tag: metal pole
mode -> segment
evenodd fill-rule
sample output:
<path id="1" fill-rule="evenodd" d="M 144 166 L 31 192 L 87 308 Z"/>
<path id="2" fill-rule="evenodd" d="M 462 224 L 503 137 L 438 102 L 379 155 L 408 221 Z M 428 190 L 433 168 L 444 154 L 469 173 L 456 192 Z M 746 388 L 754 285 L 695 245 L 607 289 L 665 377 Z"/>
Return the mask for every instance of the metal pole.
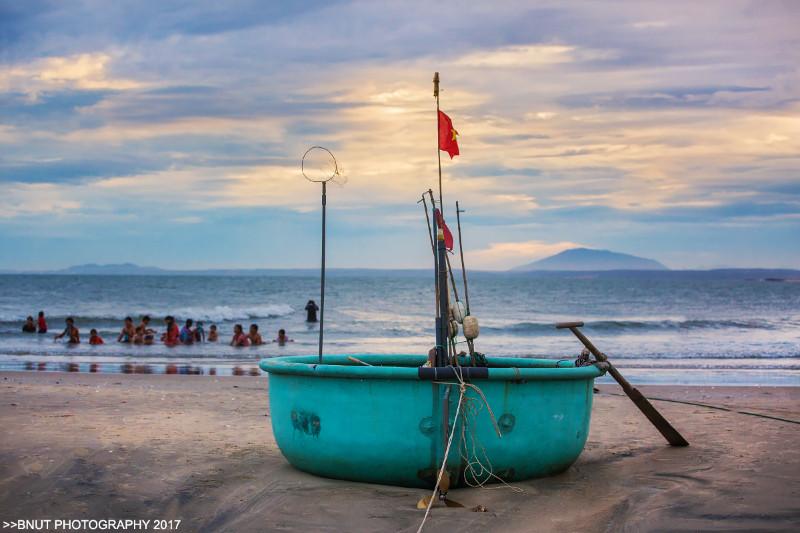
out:
<path id="1" fill-rule="evenodd" d="M 319 346 L 318 350 L 319 356 L 319 363 L 322 364 L 323 342 L 324 315 L 325 301 L 325 284 L 326 262 L 326 186 L 327 182 L 322 182 L 322 238 L 321 269 L 321 286 L 320 309 L 319 338 Z"/>
<path id="2" fill-rule="evenodd" d="M 470 311 L 467 277 L 464 260 L 461 225 L 460 222 L 460 213 L 465 211 L 460 210 L 458 201 L 456 202 L 457 214 L 457 220 L 459 244 L 459 250 L 462 269 L 462 277 L 464 285 L 464 291 L 466 310 L 466 314 L 469 315 Z"/>
<path id="3" fill-rule="evenodd" d="M 442 195 L 442 183 L 441 160 L 441 152 L 439 143 L 440 121 L 439 98 L 439 73 L 436 71 L 433 79 L 434 85 L 434 95 L 436 99 L 437 121 L 437 131 L 436 135 L 437 149 L 438 171 L 439 201 L 440 208 L 442 212 L 442 216 L 444 217 Z"/>

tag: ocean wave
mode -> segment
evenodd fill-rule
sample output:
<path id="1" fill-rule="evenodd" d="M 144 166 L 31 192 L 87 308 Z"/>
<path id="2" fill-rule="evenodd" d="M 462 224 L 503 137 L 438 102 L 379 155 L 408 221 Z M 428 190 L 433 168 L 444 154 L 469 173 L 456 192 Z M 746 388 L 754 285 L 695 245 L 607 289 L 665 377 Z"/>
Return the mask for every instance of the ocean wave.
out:
<path id="1" fill-rule="evenodd" d="M 604 320 L 586 321 L 584 325 L 587 329 L 604 332 L 621 333 L 628 331 L 696 330 L 711 329 L 747 329 L 770 330 L 779 329 L 780 325 L 776 321 L 764 319 L 722 319 L 718 320 L 704 319 L 632 320 Z M 491 332 L 522 334 L 552 333 L 556 330 L 553 322 L 517 322 L 501 326 L 481 326 L 482 331 Z"/>
<path id="2" fill-rule="evenodd" d="M 267 304 L 258 306 L 237 307 L 222 305 L 208 307 L 198 306 L 191 306 L 167 309 L 140 309 L 124 310 L 118 309 L 83 312 L 79 311 L 71 315 L 60 313 L 47 315 L 48 324 L 60 326 L 66 316 L 72 316 L 77 322 L 109 321 L 107 320 L 122 321 L 125 317 L 130 316 L 137 320 L 144 315 L 149 315 L 156 321 L 160 320 L 167 315 L 171 315 L 180 321 L 191 317 L 194 321 L 217 322 L 240 320 L 277 318 L 291 314 L 296 311 L 287 304 Z M 28 315 L 11 312 L 0 312 L 0 324 L 5 323 L 22 324 Z"/>

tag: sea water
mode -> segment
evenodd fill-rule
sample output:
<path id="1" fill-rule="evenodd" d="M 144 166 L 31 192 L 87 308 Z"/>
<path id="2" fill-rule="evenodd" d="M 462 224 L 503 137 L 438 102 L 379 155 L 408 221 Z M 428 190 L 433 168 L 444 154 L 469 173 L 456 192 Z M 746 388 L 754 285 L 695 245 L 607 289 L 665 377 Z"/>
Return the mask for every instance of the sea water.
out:
<path id="1" fill-rule="evenodd" d="M 800 385 L 800 283 L 684 276 L 615 277 L 610 279 L 595 276 L 551 277 L 475 272 L 469 279 L 470 308 L 481 324 L 476 348 L 487 355 L 575 359 L 583 348 L 568 330 L 555 330 L 557 321 L 584 320 L 584 332 L 633 382 L 685 384 Z M 306 323 L 305 303 L 311 298 L 319 302 L 319 279 L 313 274 L 242 276 L 116 276 L 0 275 L 0 369 L 21 369 L 44 362 L 49 370 L 76 362 L 81 370 L 96 362 L 103 370 L 117 370 L 125 363 L 149 365 L 157 371 L 167 364 L 192 365 L 228 374 L 233 367 L 254 368 L 260 358 L 297 354 L 317 354 L 319 324 Z M 327 282 L 324 337 L 326 353 L 426 353 L 434 343 L 434 297 L 432 272 L 330 273 Z M 162 344 L 139 346 L 115 342 L 125 316 L 132 316 L 137 324 L 144 313 L 153 317 L 151 326 L 163 333 L 163 317 L 171 313 L 181 327 L 186 318 L 217 326 L 221 341 L 168 348 Z M 265 340 L 274 339 L 281 328 L 295 341 L 280 347 L 276 342 L 244 349 L 228 346 L 234 325 L 241 324 L 246 330 L 255 322 Z M 76 347 L 52 340 L 63 329 L 66 316 L 74 316 L 83 342 Z M 47 335 L 21 333 L 24 318 L 45 311 L 50 329 Z M 89 330 L 95 327 L 107 343 L 101 346 L 88 345 Z"/>

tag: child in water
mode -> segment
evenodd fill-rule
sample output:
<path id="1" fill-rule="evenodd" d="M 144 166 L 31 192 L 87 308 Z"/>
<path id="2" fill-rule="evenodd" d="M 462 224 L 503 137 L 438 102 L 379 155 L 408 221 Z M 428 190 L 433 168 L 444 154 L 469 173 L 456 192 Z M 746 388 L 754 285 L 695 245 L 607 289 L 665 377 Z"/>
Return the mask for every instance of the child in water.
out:
<path id="1" fill-rule="evenodd" d="M 264 344 L 262 337 L 258 332 L 259 328 L 257 324 L 252 324 L 250 327 L 248 337 L 250 341 L 251 345 L 255 346 Z"/>
<path id="2" fill-rule="evenodd" d="M 129 343 L 133 342 L 136 331 L 131 317 L 126 317 L 124 321 L 124 325 L 117 339 L 117 342 L 125 343 Z"/>
<path id="3" fill-rule="evenodd" d="M 243 328 L 241 324 L 236 324 L 234 327 L 234 334 L 230 343 L 231 346 L 238 347 L 245 347 L 250 346 L 250 341 L 247 335 L 243 334 Z"/>
<path id="4" fill-rule="evenodd" d="M 99 336 L 97 330 L 93 328 L 93 329 L 90 330 L 90 337 L 89 341 L 90 345 L 100 345 L 104 344 L 104 340 Z"/>
<path id="5" fill-rule="evenodd" d="M 206 338 L 205 333 L 203 326 L 203 322 L 198 321 L 196 327 L 194 331 L 194 341 L 200 343 L 205 342 Z"/>
<path id="6" fill-rule="evenodd" d="M 289 342 L 294 342 L 294 340 L 289 338 L 288 337 L 284 329 L 280 329 L 278 333 L 278 335 L 276 339 L 274 339 L 274 342 L 276 342 L 281 346 L 282 346 Z"/>
<path id="7" fill-rule="evenodd" d="M 22 332 L 27 333 L 35 333 L 36 331 L 36 326 L 34 323 L 33 318 L 32 316 L 28 316 L 25 323 L 22 328 Z"/>
<path id="8" fill-rule="evenodd" d="M 148 314 L 142 317 L 140 325 L 136 327 L 134 339 L 134 344 L 139 344 L 152 345 L 154 340 L 155 330 L 149 328 L 150 318 Z"/>
<path id="9" fill-rule="evenodd" d="M 208 338 L 208 342 L 216 342 L 218 341 L 218 337 L 217 326 L 213 323 L 210 327 Z"/>
<path id="10" fill-rule="evenodd" d="M 166 346 L 177 346 L 180 342 L 180 335 L 179 330 L 175 321 L 174 317 L 170 316 L 165 317 L 166 331 L 162 336 L 162 340 Z"/>
<path id="11" fill-rule="evenodd" d="M 187 319 L 184 327 L 180 331 L 180 339 L 181 343 L 186 344 L 192 344 L 194 340 L 194 333 L 192 329 L 193 321 L 192 319 Z"/>
<path id="12" fill-rule="evenodd" d="M 43 311 L 38 312 L 38 332 L 39 334 L 43 334 L 47 333 L 47 328 L 48 330 L 47 324 L 45 319 L 45 315 Z"/>
<path id="13" fill-rule="evenodd" d="M 78 328 L 74 325 L 74 321 L 72 317 L 67 317 L 65 321 L 66 326 L 63 332 L 55 336 L 54 339 L 57 340 L 67 336 L 68 340 L 68 344 L 80 344 L 80 337 Z"/>

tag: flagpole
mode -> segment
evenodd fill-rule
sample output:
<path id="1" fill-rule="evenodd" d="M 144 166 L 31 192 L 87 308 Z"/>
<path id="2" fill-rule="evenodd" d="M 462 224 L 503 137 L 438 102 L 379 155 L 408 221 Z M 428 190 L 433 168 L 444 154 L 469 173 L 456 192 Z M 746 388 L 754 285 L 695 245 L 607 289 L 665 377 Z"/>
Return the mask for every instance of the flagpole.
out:
<path id="1" fill-rule="evenodd" d="M 447 366 L 449 357 L 448 358 L 449 337 L 448 333 L 449 327 L 449 301 L 448 279 L 449 268 L 443 233 L 443 228 L 438 228 L 434 219 L 434 228 L 436 232 L 437 270 L 437 285 L 439 315 L 437 319 L 437 356 L 436 366 Z M 439 144 L 439 128 L 440 124 L 439 99 L 439 73 L 435 71 L 434 80 L 434 95 L 436 99 L 437 117 L 437 132 L 436 136 L 439 186 L 439 207 L 442 219 L 444 220 L 442 193 L 441 162 L 441 152 Z"/>
<path id="2" fill-rule="evenodd" d="M 441 152 L 439 143 L 440 127 L 441 118 L 440 117 L 439 94 L 439 73 L 436 71 L 433 79 L 434 87 L 434 95 L 436 99 L 437 121 L 437 132 L 436 137 L 437 149 L 438 171 L 439 202 L 441 212 L 444 218 L 442 195 L 442 181 L 441 158 Z"/>

